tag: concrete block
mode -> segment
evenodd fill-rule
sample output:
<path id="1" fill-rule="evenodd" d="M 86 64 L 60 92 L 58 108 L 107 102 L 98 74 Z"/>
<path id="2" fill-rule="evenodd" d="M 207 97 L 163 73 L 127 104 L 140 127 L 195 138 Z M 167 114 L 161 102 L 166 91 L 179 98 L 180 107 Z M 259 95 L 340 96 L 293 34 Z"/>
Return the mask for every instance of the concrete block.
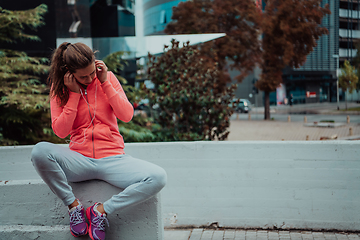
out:
<path id="1" fill-rule="evenodd" d="M 58 226 L 60 232 L 62 232 L 61 227 L 66 226 L 66 239 L 73 239 L 68 228 L 69 220 L 67 208 L 51 191 L 46 184 L 39 180 L 26 181 L 25 180 L 0 181 L 0 217 L 0 224 L 3 230 L 6 225 L 10 226 L 6 230 L 0 232 L 0 236 L 11 231 L 14 236 L 25 236 L 17 239 L 60 239 L 58 238 L 46 238 L 43 236 L 52 236 L 47 230 L 40 227 L 41 226 Z M 107 239 L 163 240 L 163 225 L 161 213 L 160 195 L 159 194 L 136 206 L 117 213 L 109 215 L 110 228 L 107 231 Z M 91 181 L 76 183 L 72 183 L 73 191 L 86 208 L 92 205 L 97 201 L 102 202 L 121 191 L 122 190 L 102 181 L 93 180 Z M 25 230 L 15 227 L 20 225 L 28 226 Z M 32 238 L 38 231 L 40 238 Z M 31 231 L 32 227 L 39 226 L 36 231 Z"/>
<path id="2" fill-rule="evenodd" d="M 217 224 L 222 227 L 242 228 L 283 229 L 343 230 L 360 231 L 360 141 L 247 141 L 215 142 L 206 142 L 150 143 L 141 145 L 137 142 L 126 146 L 127 153 L 136 157 L 142 158 L 146 157 L 150 161 L 163 167 L 168 174 L 168 182 L 162 193 L 162 202 L 164 223 L 165 227 L 173 228 L 191 226 L 198 227 L 208 225 Z"/>
<path id="3" fill-rule="evenodd" d="M 236 228 L 286 229 L 333 230 L 360 231 L 360 141 L 206 141 L 202 142 L 128 143 L 124 145 L 126 153 L 138 158 L 143 159 L 163 167 L 168 175 L 167 184 L 161 193 L 164 225 L 170 228 L 211 225 Z M 27 146 L 12 147 L 0 147 L 0 180 L 39 179 L 29 160 L 31 147 Z M 60 219 L 55 213 L 48 221 L 55 225 L 64 224 L 67 219 Z M 49 190 L 36 189 L 38 195 L 52 194 Z M 39 224 L 39 217 L 35 217 L 30 220 L 25 218 L 21 220 Z M 54 201 L 51 206 L 59 204 L 54 197 Z M 32 203 L 21 201 L 17 205 Z M 13 193 L 12 199 L 16 199 L 17 195 Z M 10 213 L 0 212 L 1 216 Z M 19 156 L 15 153 L 19 149 Z M 3 191 L 0 187 L 0 196 Z M 68 216 L 64 212 L 62 216 Z"/>
<path id="4" fill-rule="evenodd" d="M 67 240 L 72 239 L 71 234 L 69 234 L 69 227 L 64 225 L 58 226 L 35 226 L 13 225 L 15 226 L 9 225 L 0 226 L 0 239 L 3 240 L 36 240 Z M 76 239 L 90 239 L 87 237 L 82 237 Z"/>

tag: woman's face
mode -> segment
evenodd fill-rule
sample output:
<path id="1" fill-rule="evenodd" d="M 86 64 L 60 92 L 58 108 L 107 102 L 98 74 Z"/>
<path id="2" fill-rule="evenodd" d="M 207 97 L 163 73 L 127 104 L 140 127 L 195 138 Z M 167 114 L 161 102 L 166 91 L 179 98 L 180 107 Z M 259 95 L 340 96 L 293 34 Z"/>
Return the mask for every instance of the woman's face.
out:
<path id="1" fill-rule="evenodd" d="M 92 63 L 88 66 L 84 68 L 80 69 L 77 69 L 76 72 L 73 73 L 74 76 L 78 82 L 84 85 L 89 85 L 95 79 L 96 75 L 96 70 L 95 63 L 96 62 Z"/>

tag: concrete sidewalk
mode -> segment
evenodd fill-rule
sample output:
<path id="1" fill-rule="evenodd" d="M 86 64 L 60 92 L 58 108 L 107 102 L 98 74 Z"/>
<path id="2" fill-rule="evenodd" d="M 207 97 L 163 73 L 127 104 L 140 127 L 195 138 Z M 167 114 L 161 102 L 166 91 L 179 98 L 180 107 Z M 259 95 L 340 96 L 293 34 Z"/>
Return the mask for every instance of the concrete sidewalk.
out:
<path id="1" fill-rule="evenodd" d="M 360 125 L 358 119 L 360 111 L 353 111 L 349 112 L 341 111 L 337 111 L 337 103 L 315 103 L 313 104 L 298 104 L 291 107 L 287 105 L 273 106 L 270 107 L 271 112 L 276 115 L 277 119 L 267 121 L 263 120 L 263 116 L 255 115 L 264 111 L 264 107 L 255 108 L 251 111 L 252 119 L 248 121 L 248 114 L 240 114 L 240 118 L 234 114 L 230 121 L 229 133 L 228 141 L 264 140 L 265 141 L 290 141 L 294 140 L 299 141 L 303 141 L 307 140 L 314 141 L 322 139 L 347 139 L 360 137 Z M 301 113 L 299 112 L 310 113 L 307 123 L 311 124 L 311 118 L 314 121 L 320 121 L 315 119 L 321 119 L 321 115 L 332 120 L 329 116 L 334 115 L 340 115 L 343 119 L 339 122 L 339 126 L 333 127 L 310 127 L 305 124 L 303 119 L 306 114 L 302 116 L 302 121 L 287 121 L 287 117 L 295 118 L 294 113 Z M 352 102 L 347 103 L 348 108 L 360 107 L 360 103 Z M 340 109 L 345 109 L 345 102 L 340 102 Z M 351 119 L 355 118 L 357 120 L 355 121 L 346 122 L 347 116 Z M 338 123 L 339 118 L 338 116 L 336 122 Z"/>
<path id="2" fill-rule="evenodd" d="M 302 122 L 285 122 L 275 121 L 253 120 L 250 121 L 246 120 L 231 120 L 229 129 L 230 133 L 227 140 L 230 141 L 246 141 L 253 140 L 276 141 L 290 141 L 294 140 L 301 141 L 309 140 L 311 141 L 329 138 L 344 139 L 354 136 L 360 136 L 360 125 L 356 123 L 345 123 L 344 125 L 337 127 L 308 127 Z"/>
<path id="3" fill-rule="evenodd" d="M 248 230 L 226 229 L 213 230 L 211 229 L 193 228 L 195 229 L 185 229 L 181 230 L 171 229 L 165 229 L 164 240 L 360 240 L 360 233 L 329 232 L 303 231 L 279 231 L 275 230 L 271 231 L 269 230 Z"/>

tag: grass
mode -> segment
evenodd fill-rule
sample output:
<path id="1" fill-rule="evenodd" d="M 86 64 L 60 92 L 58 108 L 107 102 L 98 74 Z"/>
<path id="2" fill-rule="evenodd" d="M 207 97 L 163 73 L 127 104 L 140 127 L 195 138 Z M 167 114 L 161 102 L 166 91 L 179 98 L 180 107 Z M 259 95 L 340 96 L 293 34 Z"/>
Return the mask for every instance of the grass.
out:
<path id="1" fill-rule="evenodd" d="M 321 120 L 320 122 L 334 123 L 336 122 L 333 120 Z"/>
<path id="2" fill-rule="evenodd" d="M 356 107 L 352 108 L 348 108 L 347 110 L 345 109 L 340 110 L 342 111 L 360 111 L 360 107 Z"/>

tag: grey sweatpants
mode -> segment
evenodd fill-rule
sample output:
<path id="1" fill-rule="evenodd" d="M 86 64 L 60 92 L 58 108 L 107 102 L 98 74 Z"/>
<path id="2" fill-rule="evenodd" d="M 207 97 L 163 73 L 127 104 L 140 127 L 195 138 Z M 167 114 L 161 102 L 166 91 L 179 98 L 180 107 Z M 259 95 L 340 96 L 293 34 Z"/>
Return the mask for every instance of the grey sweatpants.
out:
<path id="1" fill-rule="evenodd" d="M 103 203 L 105 212 L 109 214 L 144 201 L 155 195 L 165 186 L 167 177 L 165 171 L 160 167 L 151 163 L 125 155 L 119 155 L 98 159 L 89 158 L 71 150 L 55 144 L 44 142 L 40 142 L 34 146 L 31 155 L 32 162 L 37 172 L 54 193 L 63 201 L 66 206 L 70 205 L 76 199 L 68 182 L 78 182 L 93 179 L 97 179 L 105 181 L 124 190 Z"/>

